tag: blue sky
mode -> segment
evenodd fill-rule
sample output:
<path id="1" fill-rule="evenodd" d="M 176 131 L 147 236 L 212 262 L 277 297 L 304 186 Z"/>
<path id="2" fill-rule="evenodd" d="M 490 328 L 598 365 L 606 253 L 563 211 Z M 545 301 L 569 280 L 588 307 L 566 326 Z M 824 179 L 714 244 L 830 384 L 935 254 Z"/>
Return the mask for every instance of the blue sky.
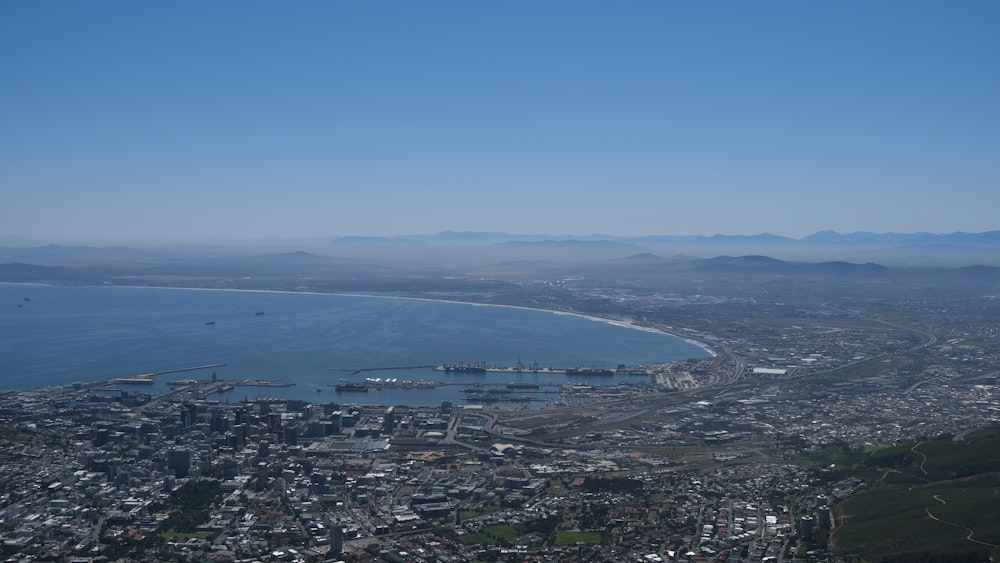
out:
<path id="1" fill-rule="evenodd" d="M 0 233 L 53 242 L 134 242 L 173 239 L 413 234 L 455 230 L 564 234 L 776 234 L 799 236 L 824 229 L 911 232 L 982 231 L 1000 229 L 1000 2 L 803 2 L 446 2 L 68 2 L 0 1 Z"/>

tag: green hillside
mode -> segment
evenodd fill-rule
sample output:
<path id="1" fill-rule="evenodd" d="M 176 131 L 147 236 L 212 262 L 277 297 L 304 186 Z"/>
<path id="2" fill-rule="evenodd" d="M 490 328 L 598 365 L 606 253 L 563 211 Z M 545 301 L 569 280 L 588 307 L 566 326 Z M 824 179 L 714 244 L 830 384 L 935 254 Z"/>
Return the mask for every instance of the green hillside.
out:
<path id="1" fill-rule="evenodd" d="M 970 441 L 956 442 L 945 441 L 925 442 L 883 449 L 865 459 L 863 471 L 868 474 L 875 470 L 882 475 L 869 488 L 835 507 L 837 526 L 831 538 L 831 549 L 843 556 L 853 555 L 867 561 L 983 561 L 991 555 L 1000 557 L 1000 436 L 988 435 Z"/>

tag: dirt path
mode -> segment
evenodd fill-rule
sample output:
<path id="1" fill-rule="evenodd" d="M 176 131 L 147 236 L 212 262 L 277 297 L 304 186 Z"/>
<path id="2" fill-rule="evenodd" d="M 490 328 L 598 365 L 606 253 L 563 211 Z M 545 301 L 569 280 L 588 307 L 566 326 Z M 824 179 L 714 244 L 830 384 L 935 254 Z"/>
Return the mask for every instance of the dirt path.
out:
<path id="1" fill-rule="evenodd" d="M 965 539 L 968 541 L 994 548 L 1000 548 L 1000 545 L 998 545 L 974 539 L 974 530 L 965 526 L 944 520 L 935 516 L 927 507 L 925 511 L 930 518 L 936 521 L 944 524 L 962 529 L 968 532 L 968 533 Z M 937 494 L 932 497 L 943 505 L 947 502 L 938 495 Z"/>

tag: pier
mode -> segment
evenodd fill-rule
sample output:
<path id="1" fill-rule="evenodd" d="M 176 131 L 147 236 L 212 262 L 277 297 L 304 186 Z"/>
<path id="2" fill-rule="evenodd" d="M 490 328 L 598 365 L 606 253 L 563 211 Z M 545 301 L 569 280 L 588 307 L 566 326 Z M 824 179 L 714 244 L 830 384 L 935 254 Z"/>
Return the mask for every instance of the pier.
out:
<path id="1" fill-rule="evenodd" d="M 434 365 L 416 365 L 414 366 L 392 366 L 384 367 L 362 368 L 330 368 L 330 371 L 335 371 L 348 372 L 352 375 L 356 375 L 365 372 L 400 370 L 427 369 L 438 367 Z"/>
<path id="2" fill-rule="evenodd" d="M 535 364 L 531 365 L 519 364 L 515 366 L 491 365 L 480 363 L 469 364 L 460 363 L 456 364 L 444 364 L 432 367 L 436 371 L 465 374 L 475 373 L 547 374 L 573 376 L 599 376 L 632 375 L 644 376 L 652 374 L 648 368 L 640 366 L 629 367 L 621 364 L 615 369 L 608 368 L 588 367 L 566 368 L 558 367 L 541 367 Z"/>
<path id="3" fill-rule="evenodd" d="M 226 366 L 226 363 L 218 363 L 198 366 L 157 371 L 131 376 L 116 378 L 111 378 L 109 381 L 113 383 L 138 384 L 151 384 L 155 381 L 153 378 L 159 375 L 217 368 Z"/>
<path id="4" fill-rule="evenodd" d="M 558 367 L 542 367 L 535 364 L 526 365 L 519 363 L 513 366 L 487 364 L 482 362 L 470 363 L 459 362 L 452 364 L 448 363 L 433 365 L 389 366 L 365 368 L 329 368 L 330 371 L 348 372 L 351 376 L 367 372 L 398 370 L 411 370 L 426 369 L 453 374 L 472 374 L 495 373 L 562 375 L 577 376 L 650 375 L 650 370 L 646 367 L 620 365 L 616 368 L 578 367 L 574 368 Z"/>
<path id="5" fill-rule="evenodd" d="M 152 372 L 145 375 L 152 376 L 150 377 L 164 374 L 177 373 L 207 369 L 212 369 L 226 366 L 226 363 L 219 363 L 215 364 L 211 364 L 199 366 L 159 371 Z"/>
<path id="6" fill-rule="evenodd" d="M 523 373 L 564 375 L 568 368 L 541 367 L 536 365 L 525 365 L 519 364 L 515 366 L 491 365 L 480 363 L 469 364 L 461 363 L 456 364 L 444 364 L 436 366 L 430 366 L 436 371 L 452 373 L 511 373 L 518 374 Z"/>

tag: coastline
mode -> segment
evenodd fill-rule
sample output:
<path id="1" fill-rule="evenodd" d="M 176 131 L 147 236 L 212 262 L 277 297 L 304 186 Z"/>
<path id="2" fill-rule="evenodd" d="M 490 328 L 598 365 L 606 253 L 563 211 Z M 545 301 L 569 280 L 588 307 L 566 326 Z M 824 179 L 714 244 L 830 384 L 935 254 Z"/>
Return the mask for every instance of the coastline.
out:
<path id="1" fill-rule="evenodd" d="M 666 335 L 702 349 L 712 358 L 719 356 L 708 344 L 682 335 L 656 328 L 637 324 L 633 322 L 605 318 L 576 312 L 537 308 L 519 305 L 495 304 L 432 298 L 358 293 L 343 293 L 307 291 L 254 289 L 190 287 L 174 286 L 133 285 L 106 284 L 102 285 L 87 285 L 67 286 L 68 287 L 117 288 L 172 290 L 183 291 L 209 291 L 272 294 L 332 296 L 409 300 L 438 303 L 487 307 L 495 307 L 533 311 L 569 316 L 613 325 L 628 329 Z M 0 285 L 23 286 L 65 287 L 59 284 L 50 284 L 39 282 L 0 282 Z"/>

